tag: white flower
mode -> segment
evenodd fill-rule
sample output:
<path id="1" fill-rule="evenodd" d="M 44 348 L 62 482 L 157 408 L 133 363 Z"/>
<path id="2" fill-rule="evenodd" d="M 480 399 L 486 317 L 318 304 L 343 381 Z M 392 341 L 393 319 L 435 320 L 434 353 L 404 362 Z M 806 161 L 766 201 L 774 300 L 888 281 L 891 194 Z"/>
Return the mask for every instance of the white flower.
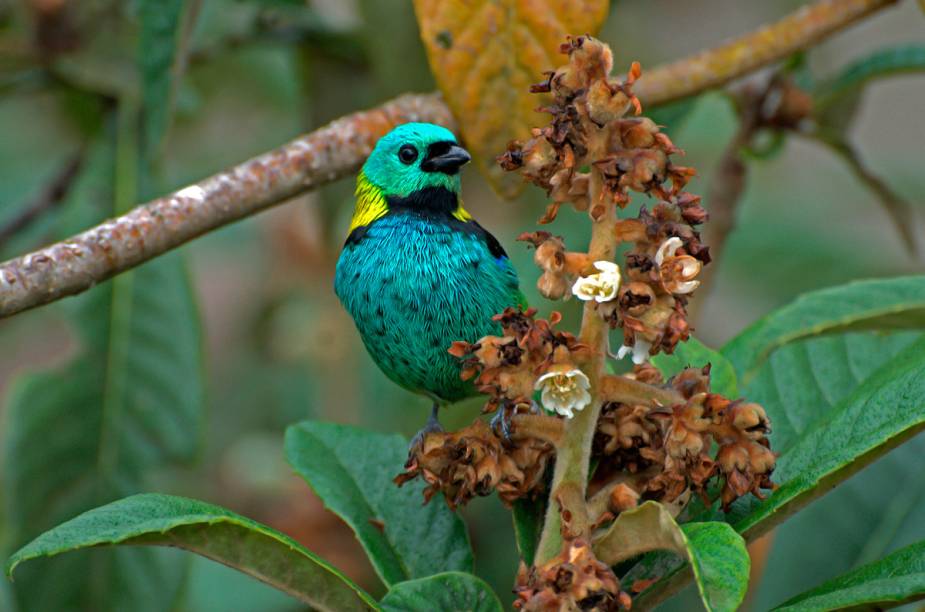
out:
<path id="1" fill-rule="evenodd" d="M 631 347 L 625 345 L 621 346 L 616 355 L 617 359 L 622 359 L 629 354 L 632 354 L 632 360 L 634 364 L 640 365 L 646 362 L 649 357 L 649 351 L 652 345 L 650 342 L 637 338 L 633 346 Z"/>
<path id="2" fill-rule="evenodd" d="M 620 267 L 615 263 L 607 261 L 598 261 L 593 264 L 600 272 L 587 276 L 578 278 L 572 288 L 572 293 L 583 301 L 589 301 L 606 302 L 614 299 L 617 295 L 621 280 Z"/>
<path id="3" fill-rule="evenodd" d="M 693 280 L 702 269 L 702 263 L 694 257 L 687 255 L 675 256 L 676 251 L 684 244 L 679 237 L 671 237 L 663 242 L 659 247 L 655 256 L 655 262 L 658 269 L 661 282 L 666 291 L 673 294 L 685 294 L 693 292 L 699 285 L 701 281 Z"/>
<path id="4" fill-rule="evenodd" d="M 589 378 L 579 369 L 566 366 L 554 366 L 551 370 L 538 378 L 535 384 L 535 389 L 542 390 L 541 401 L 544 407 L 568 418 L 574 417 L 573 411 L 581 411 L 591 402 L 591 396 L 588 390 L 590 386 Z"/>

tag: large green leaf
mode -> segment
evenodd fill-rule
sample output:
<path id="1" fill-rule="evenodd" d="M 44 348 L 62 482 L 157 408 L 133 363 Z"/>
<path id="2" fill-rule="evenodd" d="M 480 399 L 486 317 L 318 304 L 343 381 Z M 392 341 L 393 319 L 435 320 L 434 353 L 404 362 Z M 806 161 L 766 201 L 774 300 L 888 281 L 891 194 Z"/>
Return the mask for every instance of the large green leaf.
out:
<path id="1" fill-rule="evenodd" d="M 188 461 L 197 450 L 201 430 L 203 393 L 201 374 L 200 331 L 182 260 L 176 255 L 168 255 L 133 272 L 128 284 L 103 286 L 88 295 L 77 319 L 85 339 L 83 352 L 61 370 L 24 375 L 12 384 L 6 416 L 4 494 L 9 542 L 17 546 L 59 522 L 89 508 L 138 491 L 148 469 Z M 107 555 L 95 555 L 96 580 L 106 573 L 115 597 L 110 597 L 106 589 L 95 590 L 84 575 L 60 564 L 25 573 L 14 587 L 24 610 L 68 609 L 74 602 L 88 597 L 99 610 L 141 604 L 130 591 L 136 586 L 144 588 L 143 573 L 160 574 L 165 584 L 158 594 L 172 597 L 170 583 L 179 589 L 181 572 L 155 560 L 155 552 L 116 552 L 123 562 L 106 561 Z M 55 589 L 43 588 L 50 579 L 57 585 Z M 148 598 L 153 610 L 159 598 Z M 75 566 L 87 563 L 76 559 Z"/>
<path id="2" fill-rule="evenodd" d="M 800 297 L 792 303 L 760 319 L 738 335 L 723 348 L 722 353 L 736 366 L 740 384 L 747 384 L 770 353 L 777 348 L 799 339 L 823 334 L 863 329 L 896 329 L 925 327 L 925 276 L 909 276 L 860 281 L 808 293 Z"/>
<path id="3" fill-rule="evenodd" d="M 69 303 L 81 342 L 77 356 L 68 364 L 54 371 L 27 374 L 12 383 L 5 416 L 3 497 L 8 521 L 6 543 L 16 547 L 56 524 L 90 508 L 142 490 L 146 473 L 190 460 L 197 452 L 202 428 L 203 395 L 201 337 L 197 309 L 183 261 L 175 252 L 120 276 Z M 122 551 L 77 557 L 65 564 L 37 565 L 22 574 L 13 589 L 23 611 L 86 607 L 101 610 L 132 608 L 158 610 L 170 605 L 182 586 L 184 561 L 178 564 L 156 551 Z M 111 212 L 123 211 L 136 201 L 138 161 L 135 114 L 131 105 L 120 106 L 116 148 L 116 183 L 102 193 L 113 202 Z M 162 585 L 152 590 L 152 576 Z"/>
<path id="4" fill-rule="evenodd" d="M 6 573 L 11 576 L 19 564 L 28 560 L 86 548 L 107 545 L 152 545 L 182 548 L 231 566 L 285 592 L 316 609 L 337 612 L 353 610 L 372 610 L 377 607 L 368 595 L 328 563 L 283 534 L 225 509 L 195 500 L 158 494 L 141 494 L 117 501 L 84 513 L 41 535 L 13 555 L 6 563 Z"/>
<path id="5" fill-rule="evenodd" d="M 777 530 L 758 591 L 752 600 L 757 609 L 768 609 L 783 598 L 811 587 L 820 581 L 882 556 L 892 549 L 925 538 L 925 483 L 920 477 L 919 458 L 925 450 L 925 437 L 920 435 L 851 478 L 792 518 Z M 789 445 L 817 421 L 825 418 L 829 411 L 880 366 L 917 338 L 916 332 L 883 333 L 867 332 L 822 337 L 792 343 L 774 352 L 745 391 L 747 397 L 764 405 L 773 423 L 772 448 L 786 454 Z"/>
<path id="6" fill-rule="evenodd" d="M 770 418 L 773 430 L 770 437 L 773 449 L 779 453 L 785 453 L 791 444 L 812 425 L 824 419 L 833 408 L 876 370 L 919 337 L 918 332 L 867 332 L 831 335 L 794 342 L 774 351 L 743 390 L 747 398 L 764 406 Z"/>
<path id="7" fill-rule="evenodd" d="M 503 610 L 501 603 L 486 583 L 474 575 L 461 572 L 446 572 L 431 576 L 395 584 L 380 602 L 382 609 L 387 612 L 430 612 L 435 610 L 461 612 L 499 612 Z"/>
<path id="8" fill-rule="evenodd" d="M 650 500 L 633 510 L 621 513 L 608 530 L 594 543 L 594 551 L 601 561 L 613 565 L 650 551 L 665 550 L 674 552 L 690 563 L 702 601 L 708 611 L 735 611 L 743 601 L 748 585 L 750 562 L 743 539 L 728 523 L 716 522 L 691 523 L 679 526 L 663 506 Z"/>
<path id="9" fill-rule="evenodd" d="M 856 610 L 882 610 L 925 598 L 925 542 L 920 542 L 895 552 L 887 557 L 859 568 L 785 602 L 774 610 L 784 612 L 810 612 L 821 610 L 851 609 Z"/>
<path id="10" fill-rule="evenodd" d="M 383 581 L 388 585 L 447 571 L 472 571 L 473 559 L 466 529 L 459 516 L 438 499 L 423 506 L 422 482 L 414 481 L 400 488 L 392 483 L 392 477 L 400 471 L 407 454 L 407 441 L 398 435 L 385 435 L 343 425 L 306 421 L 291 427 L 286 431 L 285 448 L 287 460 L 308 483 L 329 509 L 338 515 L 353 529 Z"/>
<path id="11" fill-rule="evenodd" d="M 774 478 L 781 485 L 766 501 L 752 505 L 748 512 L 736 521 L 736 529 L 753 537 L 766 531 L 891 449 L 908 439 L 925 426 L 925 338 L 916 341 L 882 366 L 852 393 L 841 401 L 823 418 L 810 427 L 780 456 Z"/>
<path id="12" fill-rule="evenodd" d="M 678 344 L 672 354 L 659 353 L 650 360 L 668 379 L 687 367 L 702 367 L 711 363 L 711 391 L 735 400 L 739 394 L 735 369 L 729 361 L 723 354 L 708 347 L 695 338 L 691 338 L 685 342 Z"/>

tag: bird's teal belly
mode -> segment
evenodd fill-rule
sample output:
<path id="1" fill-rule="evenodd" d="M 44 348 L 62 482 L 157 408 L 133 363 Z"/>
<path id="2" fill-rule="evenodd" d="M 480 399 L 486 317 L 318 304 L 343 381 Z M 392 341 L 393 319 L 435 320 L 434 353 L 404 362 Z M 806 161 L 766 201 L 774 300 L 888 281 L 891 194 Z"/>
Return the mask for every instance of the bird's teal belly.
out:
<path id="1" fill-rule="evenodd" d="M 517 279 L 507 260 L 497 260 L 478 237 L 412 214 L 386 216 L 375 222 L 358 242 L 346 245 L 338 262 L 335 283 L 336 292 L 352 317 L 368 351 L 383 372 L 401 386 L 443 401 L 454 401 L 475 393 L 472 384 L 460 380 L 460 361 L 446 352 L 454 340 L 474 342 L 483 336 L 501 331 L 491 317 L 517 302 Z"/>

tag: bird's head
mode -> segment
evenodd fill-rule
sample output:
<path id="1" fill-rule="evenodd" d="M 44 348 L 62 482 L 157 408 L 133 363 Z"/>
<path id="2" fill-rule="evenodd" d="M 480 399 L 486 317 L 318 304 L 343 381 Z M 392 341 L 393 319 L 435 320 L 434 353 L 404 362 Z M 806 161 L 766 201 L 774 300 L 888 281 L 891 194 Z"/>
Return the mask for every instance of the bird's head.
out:
<path id="1" fill-rule="evenodd" d="M 368 181 L 380 189 L 384 196 L 406 197 L 417 191 L 428 188 L 444 188 L 457 195 L 460 188 L 459 170 L 461 166 L 470 161 L 471 157 L 467 151 L 458 144 L 453 133 L 443 127 L 427 123 L 406 123 L 395 128 L 379 140 L 363 168 L 363 174 Z"/>

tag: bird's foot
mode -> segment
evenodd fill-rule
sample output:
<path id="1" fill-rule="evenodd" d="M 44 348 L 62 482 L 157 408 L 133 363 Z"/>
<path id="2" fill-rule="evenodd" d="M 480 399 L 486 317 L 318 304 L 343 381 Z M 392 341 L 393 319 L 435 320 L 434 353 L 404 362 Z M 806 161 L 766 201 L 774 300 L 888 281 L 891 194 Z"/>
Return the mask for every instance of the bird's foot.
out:
<path id="1" fill-rule="evenodd" d="M 511 441 L 511 422 L 513 410 L 509 407 L 507 403 L 502 403 L 497 409 L 494 415 L 490 421 L 490 426 L 493 432 L 499 437 L 508 442 Z"/>
<path id="2" fill-rule="evenodd" d="M 542 415 L 545 413 L 541 407 L 535 400 L 531 400 L 529 412 L 534 415 Z"/>
<path id="3" fill-rule="evenodd" d="M 420 429 L 412 439 L 409 445 L 409 454 L 413 453 L 418 447 L 422 448 L 427 435 L 431 433 L 441 433 L 445 431 L 439 422 L 437 414 L 439 406 L 435 403 L 432 408 L 432 412 L 424 426 Z"/>

